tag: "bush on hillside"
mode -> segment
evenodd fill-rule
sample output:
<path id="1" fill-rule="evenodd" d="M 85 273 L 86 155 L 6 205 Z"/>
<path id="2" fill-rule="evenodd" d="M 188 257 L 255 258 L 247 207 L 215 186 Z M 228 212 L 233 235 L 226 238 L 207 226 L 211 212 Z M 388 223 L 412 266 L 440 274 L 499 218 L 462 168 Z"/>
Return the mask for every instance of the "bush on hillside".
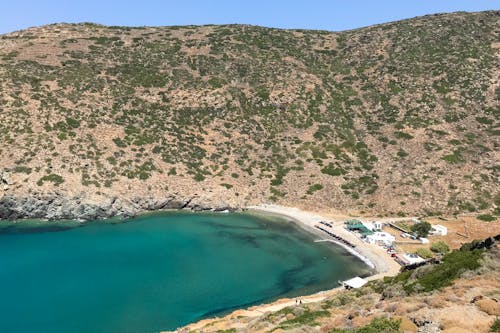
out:
<path id="1" fill-rule="evenodd" d="M 489 214 L 482 214 L 477 216 L 477 218 L 480 220 L 488 222 L 491 222 L 496 220 L 496 217 Z"/>
<path id="2" fill-rule="evenodd" d="M 431 251 L 425 248 L 419 248 L 418 250 L 417 248 L 416 254 L 425 259 L 428 259 L 433 257 L 433 255 Z"/>
<path id="3" fill-rule="evenodd" d="M 431 224 L 427 222 L 423 221 L 415 224 L 411 226 L 411 230 L 414 234 L 416 236 L 420 238 L 427 237 L 431 229 Z"/>
<path id="4" fill-rule="evenodd" d="M 384 285 L 383 289 L 388 289 L 392 286 L 400 286 L 408 294 L 412 294 L 422 292 L 428 292 L 442 288 L 451 285 L 455 279 L 459 278 L 465 271 L 473 271 L 477 269 L 481 266 L 480 260 L 483 256 L 485 250 L 477 247 L 480 241 L 475 241 L 472 243 L 466 244 L 459 250 L 455 250 L 445 255 L 441 263 L 436 265 L 426 265 L 413 270 L 403 272 L 393 277 L 388 277 L 384 279 Z"/>
<path id="5" fill-rule="evenodd" d="M 449 246 L 443 241 L 437 241 L 439 242 L 432 243 L 430 249 L 432 252 L 445 254 L 449 252 L 450 250 Z"/>
<path id="6" fill-rule="evenodd" d="M 359 328 L 353 329 L 334 329 L 328 332 L 331 333 L 378 333 L 382 332 L 387 333 L 396 333 L 400 332 L 401 319 L 396 319 L 379 317 L 374 319 L 367 325 Z"/>
<path id="7" fill-rule="evenodd" d="M 500 317 L 497 317 L 496 320 L 495 320 L 490 328 L 489 332 L 500 332 Z"/>

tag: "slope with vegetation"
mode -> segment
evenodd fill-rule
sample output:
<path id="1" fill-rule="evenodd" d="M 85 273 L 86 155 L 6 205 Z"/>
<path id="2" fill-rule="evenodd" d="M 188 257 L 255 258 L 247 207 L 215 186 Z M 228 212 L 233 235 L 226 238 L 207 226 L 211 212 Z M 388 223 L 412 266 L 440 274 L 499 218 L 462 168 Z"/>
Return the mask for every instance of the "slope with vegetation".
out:
<path id="1" fill-rule="evenodd" d="M 499 12 L 489 12 L 434 15 L 343 32 L 275 29 L 242 25 L 165 27 L 109 27 L 93 24 L 57 24 L 0 35 L 0 196 L 4 196 L 4 217 L 21 208 L 12 203 L 20 198 L 47 198 L 54 194 L 99 206 L 104 201 L 115 208 L 124 206 L 161 208 L 176 199 L 176 206 L 241 206 L 263 202 L 384 214 L 447 214 L 463 212 L 481 212 L 490 216 L 500 214 L 498 139 L 499 131 Z M 46 210 L 36 208 L 32 215 L 46 214 Z M 139 203 L 146 198 L 162 202 Z"/>

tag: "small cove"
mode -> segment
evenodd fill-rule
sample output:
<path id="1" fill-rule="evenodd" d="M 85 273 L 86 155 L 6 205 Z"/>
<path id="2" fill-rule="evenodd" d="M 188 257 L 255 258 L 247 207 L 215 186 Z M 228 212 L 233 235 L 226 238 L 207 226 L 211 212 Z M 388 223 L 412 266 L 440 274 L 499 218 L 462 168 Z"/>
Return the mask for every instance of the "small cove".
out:
<path id="1" fill-rule="evenodd" d="M 207 213 L 162 212 L 138 217 L 125 222 L 101 221 L 83 223 L 69 222 L 0 222 L 0 332 L 153 332 L 172 329 L 209 316 L 222 314 L 237 308 L 270 301 L 277 298 L 309 294 L 338 286 L 336 281 L 369 273 L 369 268 L 358 259 L 339 247 L 328 243 L 314 243 L 314 236 L 303 231 L 294 224 L 279 218 L 237 213 L 223 214 Z"/>

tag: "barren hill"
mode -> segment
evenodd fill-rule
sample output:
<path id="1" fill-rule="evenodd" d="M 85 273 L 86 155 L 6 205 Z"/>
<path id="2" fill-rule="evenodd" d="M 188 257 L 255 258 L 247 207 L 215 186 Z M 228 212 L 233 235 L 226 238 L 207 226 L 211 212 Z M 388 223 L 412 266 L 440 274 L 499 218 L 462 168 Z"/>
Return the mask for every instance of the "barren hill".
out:
<path id="1" fill-rule="evenodd" d="M 94 217 L 168 207 L 219 208 L 265 203 L 382 214 L 447 214 L 471 211 L 500 215 L 499 174 L 500 15 L 499 11 L 434 15 L 343 32 L 275 29 L 242 25 L 129 28 L 84 24 L 56 24 L 0 35 L 0 183 L 0 217 Z"/>

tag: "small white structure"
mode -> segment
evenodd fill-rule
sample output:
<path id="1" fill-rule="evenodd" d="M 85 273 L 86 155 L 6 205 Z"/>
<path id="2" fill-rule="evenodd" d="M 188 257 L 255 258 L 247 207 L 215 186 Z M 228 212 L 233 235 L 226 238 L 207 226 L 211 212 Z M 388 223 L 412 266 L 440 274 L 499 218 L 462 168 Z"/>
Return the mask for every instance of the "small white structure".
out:
<path id="1" fill-rule="evenodd" d="M 447 235 L 447 227 L 440 225 L 432 225 L 431 230 L 431 234 L 436 235 L 444 236 Z"/>
<path id="2" fill-rule="evenodd" d="M 422 258 L 416 254 L 407 253 L 403 255 L 399 258 L 403 259 L 407 265 L 411 265 L 423 262 L 426 260 Z"/>
<path id="3" fill-rule="evenodd" d="M 359 277 L 356 277 L 349 280 L 343 281 L 342 284 L 346 289 L 354 289 L 359 288 L 365 285 L 368 282 L 364 279 Z"/>
<path id="4" fill-rule="evenodd" d="M 422 244 L 429 244 L 429 239 L 425 238 L 419 238 L 419 240 L 420 240 Z"/>
<path id="5" fill-rule="evenodd" d="M 387 245 L 391 245 L 395 241 L 395 237 L 392 235 L 386 232 L 375 232 L 374 234 L 366 236 L 365 240 L 366 240 L 367 243 L 374 244 L 381 243 Z"/>
<path id="6" fill-rule="evenodd" d="M 365 227 L 371 231 L 381 231 L 382 229 L 382 222 L 378 221 L 373 221 L 375 222 L 361 222 Z"/>
<path id="7" fill-rule="evenodd" d="M 375 228 L 374 224 L 371 222 L 361 222 L 365 227 L 371 231 L 373 231 Z"/>

